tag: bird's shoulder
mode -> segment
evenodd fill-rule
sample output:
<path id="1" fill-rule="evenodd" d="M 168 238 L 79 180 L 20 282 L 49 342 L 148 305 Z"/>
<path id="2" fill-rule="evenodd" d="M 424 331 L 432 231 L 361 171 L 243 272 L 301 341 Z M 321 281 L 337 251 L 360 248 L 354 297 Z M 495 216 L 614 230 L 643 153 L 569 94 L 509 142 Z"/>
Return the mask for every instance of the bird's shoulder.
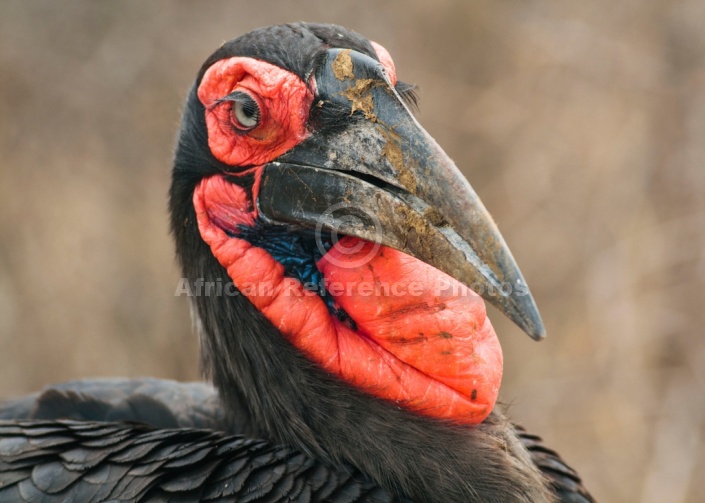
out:
<path id="1" fill-rule="evenodd" d="M 77 380 L 49 386 L 40 392 L 18 398 L 0 401 L 0 420 L 37 419 L 43 420 L 58 419 L 68 419 L 88 421 L 123 421 L 144 423 L 156 428 L 203 428 L 223 430 L 226 420 L 216 392 L 212 386 L 201 382 L 184 383 L 166 379 L 144 378 L 133 379 L 121 378 L 106 378 L 102 379 Z"/>
<path id="2" fill-rule="evenodd" d="M 262 441 L 205 430 L 188 428 L 157 430 L 141 424 L 67 420 L 0 421 L 0 501 L 105 501 L 114 499 L 134 501 L 234 501 L 307 502 L 324 501 L 332 503 L 392 502 L 399 501 L 358 471 L 334 469 L 292 449 Z"/>
<path id="3" fill-rule="evenodd" d="M 594 503 L 595 501 L 585 487 L 578 473 L 565 462 L 557 452 L 545 446 L 541 437 L 527 432 L 523 427 L 516 425 L 514 427 L 520 440 L 529 453 L 534 463 L 548 481 L 559 503 Z"/>

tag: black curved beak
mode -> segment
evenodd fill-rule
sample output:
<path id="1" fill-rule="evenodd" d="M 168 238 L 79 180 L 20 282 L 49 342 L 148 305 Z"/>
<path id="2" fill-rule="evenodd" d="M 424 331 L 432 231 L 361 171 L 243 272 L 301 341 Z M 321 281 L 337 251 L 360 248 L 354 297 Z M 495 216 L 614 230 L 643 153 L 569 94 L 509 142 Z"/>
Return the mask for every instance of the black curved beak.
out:
<path id="1" fill-rule="evenodd" d="M 348 50 L 330 49 L 315 76 L 318 99 L 310 116 L 316 132 L 298 146 L 265 167 L 257 203 L 261 215 L 275 223 L 324 229 L 380 243 L 402 251 L 446 273 L 471 288 L 496 307 L 536 341 L 546 336 L 539 312 L 522 275 L 493 220 L 470 185 L 452 161 L 415 119 L 388 80 L 381 65 L 370 57 Z M 341 124 L 341 115 L 348 119 Z"/>

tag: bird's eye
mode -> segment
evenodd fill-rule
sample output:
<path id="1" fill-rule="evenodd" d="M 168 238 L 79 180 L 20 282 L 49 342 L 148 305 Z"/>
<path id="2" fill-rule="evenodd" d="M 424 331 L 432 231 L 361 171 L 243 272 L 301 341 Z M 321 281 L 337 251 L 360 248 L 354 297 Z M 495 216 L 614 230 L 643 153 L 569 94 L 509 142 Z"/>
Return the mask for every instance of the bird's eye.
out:
<path id="1" fill-rule="evenodd" d="M 255 128 L 259 124 L 261 113 L 258 103 L 248 94 L 243 92 L 236 92 L 229 96 L 229 101 L 232 101 L 232 119 L 234 126 L 241 130 L 248 131 Z"/>

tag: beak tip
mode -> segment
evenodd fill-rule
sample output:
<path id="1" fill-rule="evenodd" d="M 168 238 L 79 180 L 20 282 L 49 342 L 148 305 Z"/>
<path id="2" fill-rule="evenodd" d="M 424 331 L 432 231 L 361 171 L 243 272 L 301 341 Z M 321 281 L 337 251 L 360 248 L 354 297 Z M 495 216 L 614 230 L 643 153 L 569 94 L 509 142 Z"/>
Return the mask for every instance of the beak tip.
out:
<path id="1" fill-rule="evenodd" d="M 501 311 L 531 338 L 536 341 L 540 341 L 546 338 L 546 330 L 539 312 L 533 297 L 529 294 L 528 296 L 516 297 L 510 297 L 505 305 L 499 306 Z"/>
<path id="2" fill-rule="evenodd" d="M 541 324 L 540 326 L 536 327 L 532 330 L 531 331 L 527 331 L 528 335 L 534 340 L 537 341 L 541 341 L 545 339 L 547 334 L 545 329 L 543 325 Z"/>
<path id="3" fill-rule="evenodd" d="M 540 316 L 537 310 L 532 311 L 534 312 L 529 311 L 530 315 L 525 311 L 521 314 L 517 313 L 516 311 L 510 314 L 506 312 L 504 313 L 524 332 L 535 341 L 540 341 L 546 338 L 546 331 Z"/>
<path id="4" fill-rule="evenodd" d="M 538 310 L 534 310 L 531 314 L 534 315 L 529 317 L 529 319 L 524 319 L 520 325 L 519 324 L 520 328 L 535 341 L 541 341 L 545 339 L 547 334 Z"/>

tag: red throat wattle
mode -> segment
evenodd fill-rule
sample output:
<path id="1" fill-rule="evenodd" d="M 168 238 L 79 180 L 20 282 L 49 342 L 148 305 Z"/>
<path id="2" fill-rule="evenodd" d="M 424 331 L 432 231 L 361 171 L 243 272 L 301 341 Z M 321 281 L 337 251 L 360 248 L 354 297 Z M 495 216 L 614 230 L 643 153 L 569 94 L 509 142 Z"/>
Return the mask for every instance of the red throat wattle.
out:
<path id="1" fill-rule="evenodd" d="M 487 417 L 496 402 L 502 373 L 502 352 L 481 297 L 443 273 L 405 254 L 384 246 L 347 237 L 338 242 L 317 264 L 324 277 L 329 292 L 355 322 L 356 330 L 334 317 L 317 293 L 307 290 L 298 280 L 284 275 L 284 268 L 264 250 L 227 233 L 237 233 L 238 226 L 254 221 L 256 210 L 248 211 L 249 194 L 242 188 L 217 175 L 203 180 L 195 190 L 194 201 L 200 233 L 235 285 L 293 345 L 324 369 L 361 390 L 422 414 L 463 424 L 478 424 Z"/>
<path id="2" fill-rule="evenodd" d="M 307 138 L 306 122 L 313 97 L 311 87 L 292 74 L 263 61 L 237 57 L 217 62 L 206 71 L 197 93 L 205 108 L 210 148 L 216 158 L 231 166 L 255 166 L 231 175 L 254 174 L 254 184 L 247 190 L 217 174 L 202 180 L 195 190 L 193 200 L 200 234 L 235 285 L 295 347 L 322 368 L 360 390 L 424 415 L 463 424 L 479 424 L 489 415 L 497 399 L 502 373 L 502 352 L 481 298 L 456 280 L 418 260 L 394 249 L 350 237 L 343 238 L 316 263 L 329 293 L 355 323 L 350 325 L 334 316 L 318 293 L 307 290 L 299 280 L 286 276 L 284 267 L 263 249 L 237 237 L 239 226 L 252 226 L 258 217 L 256 203 L 262 166 Z M 245 92 L 257 102 L 262 114 L 258 126 L 245 134 L 233 127 L 231 105 L 220 99 L 236 90 Z M 392 82 L 396 80 L 392 59 L 381 46 L 374 47 Z"/>

